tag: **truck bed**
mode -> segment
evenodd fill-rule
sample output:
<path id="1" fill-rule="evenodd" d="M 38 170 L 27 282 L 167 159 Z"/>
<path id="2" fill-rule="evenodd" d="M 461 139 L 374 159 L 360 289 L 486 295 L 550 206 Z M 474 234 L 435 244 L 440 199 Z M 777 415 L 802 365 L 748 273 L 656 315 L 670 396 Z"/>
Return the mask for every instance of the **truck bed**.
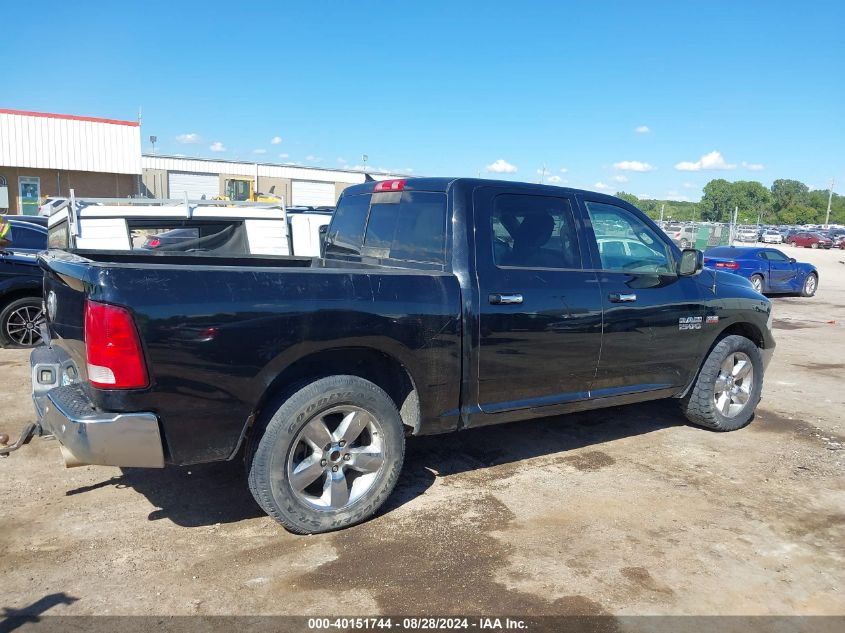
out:
<path id="1" fill-rule="evenodd" d="M 39 257 L 45 273 L 44 293 L 55 295 L 54 315 L 47 320 L 52 344 L 66 350 L 78 367 L 82 384 L 87 386 L 85 369 L 84 316 L 86 299 L 130 308 L 140 335 L 151 382 L 148 389 L 120 391 L 86 387 L 95 406 L 107 412 L 152 411 L 160 420 L 168 462 L 186 464 L 232 457 L 249 420 L 272 391 L 272 384 L 301 359 L 324 351 L 369 349 L 402 363 L 429 395 L 420 412 L 420 425 L 428 432 L 449 430 L 456 425 L 461 379 L 461 293 L 457 279 L 450 273 L 395 269 L 356 264 L 331 268 L 319 259 L 288 257 L 219 257 L 97 252 L 48 251 Z"/>

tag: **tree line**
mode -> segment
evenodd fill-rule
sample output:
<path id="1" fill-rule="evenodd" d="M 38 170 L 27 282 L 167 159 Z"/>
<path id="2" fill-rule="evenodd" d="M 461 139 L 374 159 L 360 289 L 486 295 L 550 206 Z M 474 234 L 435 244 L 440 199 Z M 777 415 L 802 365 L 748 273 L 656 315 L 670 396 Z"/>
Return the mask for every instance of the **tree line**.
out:
<path id="1" fill-rule="evenodd" d="M 829 190 L 810 190 L 808 186 L 798 180 L 784 179 L 775 180 L 770 189 L 756 181 L 740 181 L 732 182 L 722 179 L 713 179 L 704 186 L 702 200 L 697 203 L 668 200 L 642 199 L 625 192 L 618 192 L 616 195 L 636 205 L 654 219 L 659 219 L 664 206 L 663 218 L 667 220 L 730 222 L 735 208 L 739 209 L 738 222 L 742 224 L 821 224 L 825 222 Z M 845 224 L 845 197 L 834 193 L 832 198 L 830 224 Z"/>

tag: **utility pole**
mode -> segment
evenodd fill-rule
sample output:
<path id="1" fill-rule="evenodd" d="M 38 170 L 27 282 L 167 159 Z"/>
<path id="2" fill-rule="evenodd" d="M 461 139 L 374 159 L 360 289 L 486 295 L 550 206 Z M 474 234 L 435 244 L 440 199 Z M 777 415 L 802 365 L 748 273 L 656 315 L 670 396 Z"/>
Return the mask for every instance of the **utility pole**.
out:
<path id="1" fill-rule="evenodd" d="M 661 204 L 660 217 L 660 222 L 662 228 L 664 213 L 665 204 Z"/>
<path id="2" fill-rule="evenodd" d="M 827 208 L 825 226 L 827 227 L 829 226 L 829 222 L 831 210 L 832 197 L 833 193 L 833 188 L 835 184 L 835 179 L 832 177 L 829 190 L 829 198 Z"/>
<path id="3" fill-rule="evenodd" d="M 542 167 L 540 178 L 538 182 L 539 184 L 543 184 L 545 180 L 545 175 L 547 168 L 545 162 Z"/>

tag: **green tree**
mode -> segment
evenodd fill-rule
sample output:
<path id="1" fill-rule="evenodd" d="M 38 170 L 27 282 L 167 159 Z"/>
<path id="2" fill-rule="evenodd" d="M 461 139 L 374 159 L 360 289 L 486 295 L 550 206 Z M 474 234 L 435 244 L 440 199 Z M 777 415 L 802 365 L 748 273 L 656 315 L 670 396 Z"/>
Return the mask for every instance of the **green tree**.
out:
<path id="1" fill-rule="evenodd" d="M 622 199 L 627 201 L 633 205 L 639 207 L 640 203 L 639 199 L 635 195 L 622 191 L 616 192 L 616 196 Z"/>
<path id="2" fill-rule="evenodd" d="M 800 181 L 787 179 L 778 179 L 773 182 L 771 189 L 774 210 L 776 214 L 793 207 L 809 207 L 810 200 L 808 187 Z"/>
<path id="3" fill-rule="evenodd" d="M 772 202 L 772 195 L 768 189 L 760 183 L 756 181 L 737 181 L 732 184 L 733 197 L 735 206 L 742 211 L 750 211 L 756 223 L 759 217 L 761 223 L 766 221 L 768 215 L 771 220 Z M 731 216 L 729 212 L 727 219 L 730 220 Z"/>
<path id="4" fill-rule="evenodd" d="M 729 220 L 734 209 L 739 203 L 737 199 L 733 184 L 723 179 L 714 179 L 707 183 L 702 190 L 704 194 L 700 203 L 701 215 L 701 220 L 716 221 L 725 221 Z"/>

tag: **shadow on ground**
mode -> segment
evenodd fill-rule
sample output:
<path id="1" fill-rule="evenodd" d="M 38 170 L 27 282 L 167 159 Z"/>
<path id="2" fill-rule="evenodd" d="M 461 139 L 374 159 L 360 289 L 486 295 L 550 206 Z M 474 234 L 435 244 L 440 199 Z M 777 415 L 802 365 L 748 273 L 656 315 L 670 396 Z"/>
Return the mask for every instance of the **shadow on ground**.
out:
<path id="1" fill-rule="evenodd" d="M 527 459 L 561 453 L 683 424 L 684 420 L 674 399 L 474 429 L 444 435 L 408 438 L 405 464 L 396 489 L 379 514 L 390 512 L 425 492 L 439 476 L 446 476 L 508 464 L 517 464 Z M 242 460 L 238 458 L 234 461 L 157 470 L 147 469 L 123 469 L 123 475 L 69 491 L 67 495 L 75 495 L 106 486 L 129 487 L 142 494 L 158 508 L 149 515 L 149 520 L 168 519 L 180 526 L 193 527 L 235 522 L 264 515 L 249 493 Z M 581 470 L 591 470 L 591 461 L 607 459 L 599 450 L 579 457 L 572 464 Z"/>

